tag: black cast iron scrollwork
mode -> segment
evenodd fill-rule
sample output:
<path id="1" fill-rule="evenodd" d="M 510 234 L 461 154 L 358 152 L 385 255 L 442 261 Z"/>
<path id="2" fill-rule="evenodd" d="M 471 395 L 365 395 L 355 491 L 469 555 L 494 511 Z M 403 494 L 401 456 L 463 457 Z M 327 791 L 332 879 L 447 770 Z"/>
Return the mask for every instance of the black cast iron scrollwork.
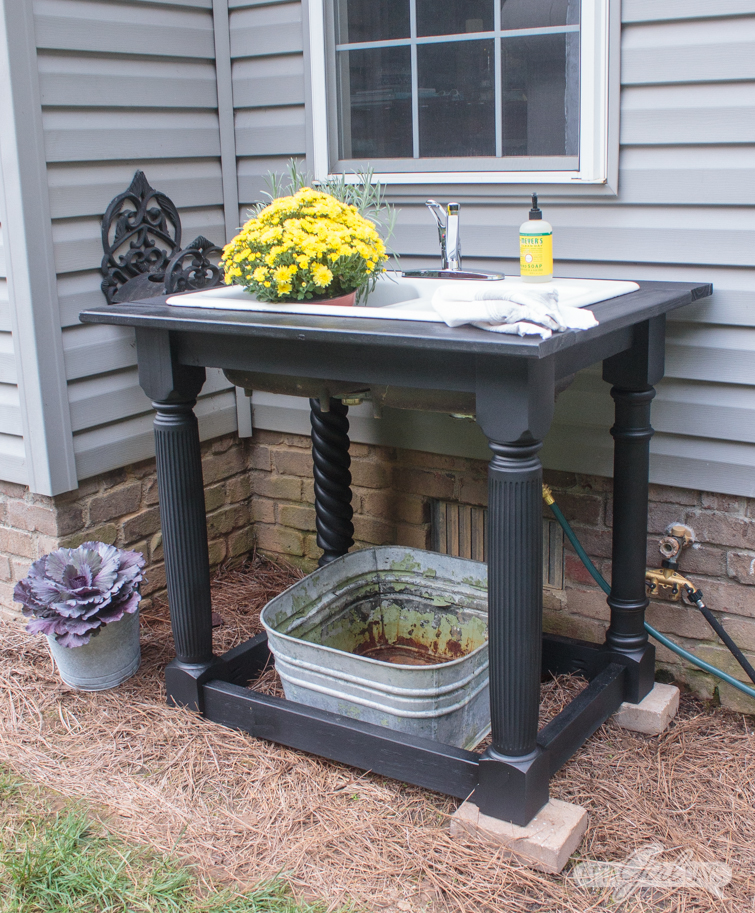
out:
<path id="1" fill-rule="evenodd" d="M 114 303 L 119 289 L 131 280 L 146 275 L 152 275 L 161 278 L 171 258 L 180 250 L 181 236 L 181 223 L 176 207 L 167 195 L 151 187 L 142 171 L 137 171 L 128 189 L 114 198 L 103 216 L 101 228 L 104 254 L 101 265 L 101 273 L 105 277 L 101 285 L 102 291 L 109 303 Z M 160 294 L 161 290 L 156 288 L 152 294 Z"/>
<path id="2" fill-rule="evenodd" d="M 172 258 L 165 271 L 165 294 L 171 294 L 217 287 L 223 283 L 223 274 L 221 268 L 210 260 L 209 256 L 214 255 L 219 261 L 222 250 L 203 236 L 199 236 L 186 247 Z"/>
<path id="3" fill-rule="evenodd" d="M 322 566 L 347 553 L 353 542 L 353 516 L 350 466 L 347 407 L 338 400 L 330 399 L 329 412 L 322 412 L 319 399 L 310 399 L 310 415 L 312 430 L 312 450 L 314 469 L 317 544 L 324 551 L 318 563 Z"/>

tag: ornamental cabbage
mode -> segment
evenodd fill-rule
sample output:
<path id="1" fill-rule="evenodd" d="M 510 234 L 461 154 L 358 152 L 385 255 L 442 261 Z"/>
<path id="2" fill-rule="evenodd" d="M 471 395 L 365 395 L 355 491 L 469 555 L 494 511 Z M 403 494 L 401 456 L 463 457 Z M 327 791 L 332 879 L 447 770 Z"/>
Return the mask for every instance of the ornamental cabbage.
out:
<path id="1" fill-rule="evenodd" d="M 26 627 L 27 632 L 54 635 L 58 643 L 66 647 L 77 647 L 88 643 L 101 627 L 137 611 L 140 599 L 138 588 L 143 579 L 144 558 L 140 553 L 121 549 L 104 543 L 90 541 L 74 549 L 62 548 L 52 552 L 33 563 L 26 578 L 15 585 L 14 600 L 22 604 L 24 614 L 32 619 Z"/>

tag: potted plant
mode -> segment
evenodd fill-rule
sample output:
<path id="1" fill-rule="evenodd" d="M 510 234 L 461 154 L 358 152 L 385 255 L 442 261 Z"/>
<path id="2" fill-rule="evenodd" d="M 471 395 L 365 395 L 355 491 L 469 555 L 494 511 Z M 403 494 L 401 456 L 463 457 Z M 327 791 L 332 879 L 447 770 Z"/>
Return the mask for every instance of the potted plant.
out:
<path id="1" fill-rule="evenodd" d="M 330 303 L 350 305 L 373 289 L 387 259 L 386 249 L 373 221 L 360 214 L 358 206 L 337 199 L 332 193 L 304 186 L 291 195 L 274 199 L 243 226 L 241 231 L 224 249 L 222 262 L 226 284 L 240 284 L 261 301 L 295 301 L 326 300 Z"/>
<path id="2" fill-rule="evenodd" d="M 60 675 L 64 682 L 80 690 L 93 691 L 114 687 L 134 674 L 140 665 L 138 608 L 140 599 L 139 586 L 143 579 L 144 558 L 140 553 L 121 549 L 101 542 L 90 541 L 76 548 L 57 549 L 33 563 L 26 578 L 15 585 L 14 600 L 22 604 L 24 615 L 31 618 L 26 629 L 31 633 L 42 633 L 46 635 Z"/>

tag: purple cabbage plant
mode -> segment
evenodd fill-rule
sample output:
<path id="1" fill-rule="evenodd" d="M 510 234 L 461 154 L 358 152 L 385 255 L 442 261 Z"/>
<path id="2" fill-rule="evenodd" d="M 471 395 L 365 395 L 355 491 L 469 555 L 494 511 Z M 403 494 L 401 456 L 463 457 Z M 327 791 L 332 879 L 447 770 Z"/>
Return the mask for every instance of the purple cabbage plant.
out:
<path id="1" fill-rule="evenodd" d="M 144 558 L 140 553 L 121 549 L 101 542 L 90 541 L 74 549 L 62 548 L 54 551 L 33 563 L 26 578 L 15 585 L 14 600 L 22 604 L 24 614 L 32 619 L 26 627 L 27 632 L 54 635 L 58 643 L 66 647 L 78 647 L 86 644 L 103 626 L 119 620 L 127 613 L 136 613 L 140 599 L 138 588 L 143 579 Z"/>

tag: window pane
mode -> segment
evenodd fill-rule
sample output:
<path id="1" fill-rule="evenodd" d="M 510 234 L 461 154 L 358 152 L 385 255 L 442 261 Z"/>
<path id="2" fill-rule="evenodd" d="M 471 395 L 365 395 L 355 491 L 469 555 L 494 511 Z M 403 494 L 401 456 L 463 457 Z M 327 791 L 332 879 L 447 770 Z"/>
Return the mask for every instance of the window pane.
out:
<path id="1" fill-rule="evenodd" d="M 337 0 L 335 13 L 337 38 L 338 44 L 405 38 L 410 37 L 409 0 Z"/>
<path id="2" fill-rule="evenodd" d="M 493 11 L 493 0 L 417 0 L 417 32 L 420 37 L 425 36 L 468 33 L 494 30 Z"/>
<path id="3" fill-rule="evenodd" d="M 555 26 L 579 23 L 579 0 L 501 0 L 501 28 L 504 30 Z"/>
<path id="4" fill-rule="evenodd" d="M 417 49 L 418 65 L 420 157 L 453 156 L 495 156 L 494 45 L 491 39 L 421 45 Z"/>
<path id="5" fill-rule="evenodd" d="M 338 53 L 340 112 L 340 157 L 345 158 L 373 158 L 412 157 L 411 68 L 409 47 L 358 50 Z"/>
<path id="6" fill-rule="evenodd" d="M 502 39 L 502 79 L 503 155 L 508 156 L 577 155 L 579 135 L 579 36 L 577 32 L 561 34 Z"/>

